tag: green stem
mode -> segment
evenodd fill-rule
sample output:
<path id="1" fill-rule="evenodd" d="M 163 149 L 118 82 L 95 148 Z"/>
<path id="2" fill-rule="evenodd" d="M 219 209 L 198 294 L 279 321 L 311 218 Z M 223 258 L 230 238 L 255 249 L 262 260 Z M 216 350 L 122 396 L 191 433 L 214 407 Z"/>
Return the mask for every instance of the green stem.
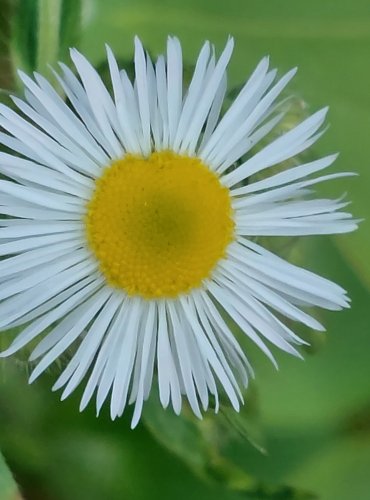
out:
<path id="1" fill-rule="evenodd" d="M 38 0 L 38 26 L 37 49 L 37 71 L 44 74 L 47 70 L 49 64 L 53 65 L 58 59 L 59 45 L 60 25 L 62 0 Z"/>

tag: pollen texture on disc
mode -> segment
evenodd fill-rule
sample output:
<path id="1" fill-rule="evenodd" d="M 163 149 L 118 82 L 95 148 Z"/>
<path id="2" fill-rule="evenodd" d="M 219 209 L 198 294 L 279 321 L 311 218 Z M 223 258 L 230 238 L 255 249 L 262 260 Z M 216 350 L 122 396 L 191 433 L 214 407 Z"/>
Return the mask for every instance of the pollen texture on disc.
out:
<path id="1" fill-rule="evenodd" d="M 200 159 L 183 156 L 167 151 L 154 153 L 146 158 L 138 156 L 128 155 L 108 166 L 97 180 L 93 194 L 87 208 L 86 227 L 89 246 L 99 261 L 101 271 L 110 285 L 121 288 L 129 294 L 150 298 L 175 297 L 201 285 L 203 280 L 210 276 L 217 263 L 225 254 L 226 247 L 233 240 L 234 226 L 229 190 L 222 186 L 218 178 Z"/>

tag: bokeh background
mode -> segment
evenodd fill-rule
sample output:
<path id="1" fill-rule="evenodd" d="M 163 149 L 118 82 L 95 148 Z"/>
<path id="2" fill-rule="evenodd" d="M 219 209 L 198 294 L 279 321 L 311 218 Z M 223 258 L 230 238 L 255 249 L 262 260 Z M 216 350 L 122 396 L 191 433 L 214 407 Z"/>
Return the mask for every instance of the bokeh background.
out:
<path id="1" fill-rule="evenodd" d="M 347 289 L 352 299 L 352 309 L 341 312 L 319 314 L 327 329 L 327 335 L 308 334 L 312 344 L 302 361 L 277 353 L 280 368 L 278 372 L 252 346 L 248 346 L 256 373 L 256 380 L 246 395 L 246 406 L 240 416 L 236 416 L 225 406 L 219 416 L 209 415 L 201 422 L 196 422 L 186 410 L 182 419 L 160 409 L 155 396 L 149 403 L 141 423 L 135 431 L 130 431 L 130 413 L 112 423 L 106 411 L 96 420 L 93 406 L 82 414 L 78 412 L 79 392 L 63 402 L 49 390 L 60 368 L 56 367 L 32 386 L 27 385 L 26 357 L 0 361 L 0 445 L 5 459 L 19 486 L 18 493 L 4 462 L 0 466 L 0 499 L 55 500 L 135 500 L 158 499 L 197 500 L 278 499 L 365 500 L 370 498 L 370 246 L 369 222 L 364 221 L 357 233 L 335 237 L 303 238 L 288 251 L 291 259 L 336 281 Z M 230 33 L 235 37 L 236 46 L 229 73 L 230 86 L 241 84 L 263 55 L 268 54 L 281 73 L 296 65 L 300 70 L 289 88 L 308 113 L 329 104 L 329 129 L 313 150 L 315 155 L 340 151 L 337 169 L 358 171 L 359 177 L 335 181 L 321 189 L 332 197 L 348 193 L 355 216 L 370 219 L 370 5 L 368 0 L 196 0 L 77 0 L 64 11 L 74 22 L 64 25 L 61 36 L 66 44 L 71 40 L 104 72 L 104 43 L 108 42 L 124 65 L 133 57 L 133 35 L 138 34 L 153 56 L 164 51 L 167 33 L 177 35 L 182 43 L 185 62 L 191 66 L 203 41 L 209 38 L 220 51 Z M 15 61 L 29 71 L 37 67 L 47 73 L 46 63 L 57 55 L 67 60 L 65 48 L 58 48 L 53 23 L 40 36 L 45 36 L 43 60 L 36 61 L 31 49 L 38 43 L 33 16 L 36 3 L 51 20 L 63 6 L 61 0 L 0 0 L 0 52 L 2 95 L 6 101 L 8 89 L 18 91 L 12 69 Z M 17 38 L 18 46 L 14 50 L 13 38 Z"/>

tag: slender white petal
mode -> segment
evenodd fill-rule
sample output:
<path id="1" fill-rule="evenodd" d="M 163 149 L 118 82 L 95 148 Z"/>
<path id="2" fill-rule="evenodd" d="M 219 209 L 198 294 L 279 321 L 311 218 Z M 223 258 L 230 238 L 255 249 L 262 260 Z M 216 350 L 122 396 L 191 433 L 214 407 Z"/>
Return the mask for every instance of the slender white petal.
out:
<path id="1" fill-rule="evenodd" d="M 67 366 L 54 385 L 52 390 L 57 390 L 65 385 L 66 386 L 62 394 L 61 399 L 67 398 L 75 389 L 84 377 L 92 363 L 95 355 L 112 320 L 121 303 L 121 296 L 112 294 L 111 296 L 87 333 L 73 357 L 69 362 Z M 32 356 L 36 357 L 35 352 Z"/>
<path id="2" fill-rule="evenodd" d="M 16 326 L 15 321 L 20 325 L 26 323 L 26 318 L 29 319 L 28 314 L 32 317 L 34 312 L 47 301 L 65 290 L 70 286 L 83 280 L 88 277 L 94 278 L 94 272 L 96 268 L 95 263 L 88 262 L 82 262 L 58 274 L 57 281 L 54 276 L 41 284 L 27 290 L 18 296 L 10 297 L 0 303 L 0 328 L 3 328 Z"/>
<path id="3" fill-rule="evenodd" d="M 172 147 L 177 131 L 180 116 L 182 107 L 182 82 L 183 78 L 182 71 L 182 54 L 180 42 L 176 37 L 169 37 L 167 43 L 167 100 L 168 104 L 169 134 L 170 147 Z"/>
<path id="4" fill-rule="evenodd" d="M 56 359 L 80 336 L 84 329 L 94 317 L 109 297 L 110 291 L 108 290 L 104 290 L 94 296 L 77 308 L 58 325 L 56 329 L 60 330 L 60 337 L 57 342 L 45 355 L 37 365 L 31 374 L 29 381 L 31 383 L 44 371 L 48 368 L 52 362 Z"/>
<path id="5" fill-rule="evenodd" d="M 245 187 L 244 194 L 256 192 L 281 186 L 306 177 L 310 175 L 326 168 L 334 162 L 338 155 L 334 154 L 321 158 L 317 160 L 288 169 L 262 180 L 254 182 Z"/>
<path id="6" fill-rule="evenodd" d="M 155 67 L 157 86 L 158 105 L 159 111 L 161 117 L 162 125 L 162 143 L 159 148 L 159 150 L 168 148 L 169 144 L 169 128 L 168 109 L 168 105 L 166 97 L 167 90 L 166 77 L 166 73 L 165 60 L 163 56 L 159 56 Z"/>
<path id="7" fill-rule="evenodd" d="M 189 302 L 185 301 L 181 301 L 188 322 L 189 322 L 193 329 L 194 338 L 197 339 L 205 334 L 207 337 L 213 350 L 217 356 L 224 372 L 220 371 L 220 366 L 216 366 L 209 360 L 213 369 L 219 368 L 215 372 L 222 383 L 229 397 L 231 402 L 235 408 L 239 408 L 239 403 L 237 400 L 237 395 L 242 401 L 242 396 L 237 382 L 222 349 L 223 345 L 218 342 L 210 325 L 210 323 L 205 312 L 199 303 L 189 299 Z M 199 314 L 200 321 L 197 320 L 196 316 L 196 312 Z"/>
<path id="8" fill-rule="evenodd" d="M 7 298 L 36 286 L 50 278 L 52 276 L 56 276 L 64 270 L 82 261 L 86 260 L 86 253 L 84 250 L 71 253 L 66 256 L 62 257 L 55 262 L 51 262 L 46 266 L 40 265 L 26 272 L 22 272 L 22 277 L 16 277 L 7 281 L 6 283 L 3 283 L 0 291 L 0 300 Z"/>
<path id="9" fill-rule="evenodd" d="M 123 153 L 123 149 L 115 134 L 118 129 L 116 111 L 112 100 L 108 92 L 95 69 L 90 64 L 76 49 L 71 49 L 71 57 L 78 71 L 84 86 L 92 111 L 104 137 L 109 141 L 110 150 L 109 152 L 113 158 L 117 158 L 121 157 Z"/>
<path id="10" fill-rule="evenodd" d="M 181 398 L 179 376 L 177 372 L 169 339 L 169 332 L 167 314 L 164 300 L 158 302 L 158 331 L 157 354 L 158 381 L 160 398 L 162 405 L 166 408 L 171 400 L 175 412 L 179 413 L 181 409 Z"/>
<path id="11" fill-rule="evenodd" d="M 199 135 L 208 115 L 223 76 L 231 56 L 234 44 L 233 39 L 230 38 L 226 46 L 217 63 L 215 68 L 206 85 L 204 91 L 203 98 L 200 102 L 194 114 L 187 133 L 183 139 L 180 151 L 183 153 L 193 154 L 199 139 Z"/>
<path id="12" fill-rule="evenodd" d="M 100 169 L 98 163 L 92 159 L 90 157 L 85 150 L 84 150 L 70 138 L 55 124 L 49 119 L 44 117 L 42 114 L 38 113 L 27 103 L 16 97 L 12 97 L 13 101 L 17 107 L 37 125 L 43 129 L 48 134 L 56 140 L 66 149 L 72 152 L 80 159 L 81 163 L 75 166 L 76 169 L 84 172 L 90 175 L 98 175 Z"/>
<path id="13" fill-rule="evenodd" d="M 3 351 L 0 355 L 3 356 L 8 356 L 19 350 L 22 347 L 32 340 L 42 332 L 49 326 L 69 312 L 77 305 L 96 289 L 100 285 L 94 282 L 88 285 L 65 301 L 58 307 L 54 309 L 47 314 L 43 316 L 41 321 L 35 322 L 30 325 L 24 330 L 18 336 L 7 350 Z"/>
<path id="14" fill-rule="evenodd" d="M 80 197 L 86 200 L 90 198 L 93 184 L 88 181 L 84 186 L 80 184 L 73 183 L 63 175 L 39 164 L 4 153 L 0 153 L 0 160 L 2 163 L 2 171 L 7 177 L 11 178 L 24 185 L 33 186 L 42 186 L 49 190 L 56 191 Z"/>
<path id="15" fill-rule="evenodd" d="M 117 62 L 110 48 L 107 45 L 107 54 L 111 77 L 117 113 L 118 121 L 120 125 L 122 133 L 122 141 L 125 149 L 131 153 L 140 153 L 140 148 L 139 139 L 131 123 L 130 115 L 128 112 L 128 105 L 126 101 L 127 95 L 126 97 Z"/>
<path id="16" fill-rule="evenodd" d="M 136 36 L 135 41 L 135 71 L 136 79 L 135 81 L 137 88 L 138 101 L 141 127 L 141 142 L 144 155 L 149 155 L 151 148 L 150 123 L 150 113 L 149 96 L 147 76 L 147 67 L 144 50 L 139 39 Z"/>
<path id="17" fill-rule="evenodd" d="M 173 330 L 174 343 L 176 347 L 177 355 L 179 362 L 182 378 L 184 384 L 185 392 L 191 407 L 194 413 L 198 418 L 202 418 L 201 415 L 195 389 L 192 370 L 191 361 L 189 350 L 186 340 L 186 330 L 184 330 L 181 324 L 176 310 L 171 301 L 168 301 L 167 308 L 168 306 L 168 317 L 172 324 Z"/>
<path id="18" fill-rule="evenodd" d="M 223 160 L 221 164 L 221 158 L 218 162 L 219 166 L 216 170 L 218 173 L 222 173 L 228 168 L 245 155 L 257 144 L 276 127 L 277 124 L 282 120 L 286 113 L 280 113 L 268 121 L 258 128 L 252 133 L 247 137 L 243 137 L 240 141 L 236 143 L 234 147 L 229 150 L 228 153 L 223 156 Z"/>
<path id="19" fill-rule="evenodd" d="M 251 158 L 237 168 L 236 170 L 225 176 L 223 180 L 224 184 L 230 187 L 234 185 L 238 182 L 266 168 L 281 162 L 298 154 L 308 148 L 311 144 L 310 138 L 315 141 L 318 137 L 314 135 L 323 124 L 328 108 L 324 108 L 308 118 L 294 128 L 272 142 Z"/>
<path id="20" fill-rule="evenodd" d="M 125 326 L 125 333 L 121 338 L 117 363 L 117 367 L 113 382 L 110 408 L 111 418 L 114 419 L 123 411 L 126 404 L 127 396 L 136 354 L 137 342 L 139 337 L 138 332 L 140 325 L 140 319 L 142 314 L 141 299 L 133 297 L 130 301 L 127 322 Z"/>
<path id="21" fill-rule="evenodd" d="M 70 241 L 58 243 L 48 247 L 37 248 L 0 261 L 0 275 L 2 280 L 16 274 L 32 268 L 35 266 L 42 264 L 46 264 L 50 261 L 58 258 L 72 251 L 75 251 L 80 245 L 77 241 Z"/>
<path id="22" fill-rule="evenodd" d="M 37 248 L 47 246 L 64 241 L 75 241 L 79 240 L 78 235 L 72 231 L 68 233 L 45 235 L 26 238 L 19 241 L 11 241 L 7 243 L 0 243 L 0 255 L 2 256 L 19 253 L 20 252 Z"/>
<path id="23" fill-rule="evenodd" d="M 91 135 L 89 144 L 80 144 L 84 150 L 97 164 L 100 167 L 109 161 L 109 155 L 105 152 L 109 150 L 109 143 L 101 131 L 90 108 L 89 102 L 83 86 L 71 70 L 65 64 L 59 63 L 62 70 L 62 77 L 56 71 L 54 74 L 74 109 L 75 112 L 80 118 Z M 41 114 L 43 110 L 35 103 L 31 104 Z M 34 102 L 31 95 L 26 98 L 30 102 Z"/>
<path id="24" fill-rule="evenodd" d="M 112 371 L 115 367 L 113 363 L 113 357 L 117 352 L 118 345 L 117 343 L 121 329 L 122 322 L 125 318 L 127 310 L 127 301 L 123 300 L 118 310 L 113 318 L 109 328 L 107 330 L 103 341 L 100 346 L 100 349 L 93 368 L 82 397 L 80 407 L 81 412 L 84 409 L 90 400 L 96 388 L 98 387 L 99 395 L 99 401 L 97 398 L 97 410 L 98 412 L 105 399 L 108 393 L 113 377 L 106 375 L 108 368 Z M 106 381 L 108 377 L 108 384 Z"/>
<path id="25" fill-rule="evenodd" d="M 58 210 L 75 212 L 73 211 L 81 212 L 82 201 L 77 198 L 70 196 L 53 193 L 49 193 L 48 191 L 19 185 L 5 180 L 0 180 L 0 192 L 31 203 L 37 205 Z"/>
<path id="26" fill-rule="evenodd" d="M 95 152 L 95 143 L 90 135 L 84 125 L 68 107 L 56 93 L 52 97 L 40 89 L 35 82 L 21 71 L 20 70 L 19 76 L 32 95 L 37 99 L 37 103 L 58 123 L 63 126 L 63 130 L 73 139 L 88 151 Z"/>
<path id="27" fill-rule="evenodd" d="M 192 118 L 202 92 L 202 84 L 203 86 L 210 54 L 210 45 L 207 41 L 203 46 L 198 57 L 193 76 L 190 83 L 184 102 L 182 109 L 178 127 L 177 128 L 176 135 L 172 146 L 174 151 L 178 151 L 181 144 L 184 138 L 186 131 L 190 125 Z"/>
<path id="28" fill-rule="evenodd" d="M 148 305 L 148 309 L 144 328 L 144 332 L 142 345 L 141 358 L 136 361 L 140 365 L 139 374 L 138 387 L 134 411 L 131 426 L 133 429 L 138 424 L 141 414 L 145 397 L 145 381 L 149 373 L 149 376 L 151 381 L 153 366 L 150 362 L 150 355 L 153 350 L 153 338 L 155 339 L 157 334 L 155 325 L 156 323 L 156 315 L 157 309 L 154 303 L 150 302 Z"/>

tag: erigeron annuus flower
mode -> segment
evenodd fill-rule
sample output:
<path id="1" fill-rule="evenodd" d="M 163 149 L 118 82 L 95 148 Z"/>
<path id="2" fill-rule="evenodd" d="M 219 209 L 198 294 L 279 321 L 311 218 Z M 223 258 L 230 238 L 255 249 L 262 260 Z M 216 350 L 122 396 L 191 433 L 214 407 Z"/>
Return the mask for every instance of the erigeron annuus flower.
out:
<path id="1" fill-rule="evenodd" d="M 57 77 L 67 97 L 68 105 L 41 75 L 35 74 L 34 80 L 20 72 L 25 88 L 25 100 L 13 98 L 21 113 L 0 105 L 1 143 L 16 153 L 0 152 L 0 169 L 5 178 L 0 180 L 1 241 L 0 248 L 0 328 L 25 327 L 1 356 L 11 355 L 35 339 L 40 339 L 29 358 L 37 363 L 31 375 L 31 383 L 70 347 L 73 355 L 53 387 L 63 390 L 64 399 L 86 378 L 81 404 L 83 410 L 96 392 L 97 412 L 109 397 L 111 418 L 120 416 L 128 403 L 134 403 L 132 426 L 137 424 L 156 375 L 161 403 L 179 413 L 184 395 L 198 418 L 208 408 L 210 394 L 217 410 L 220 386 L 238 411 L 243 389 L 253 373 L 246 356 L 228 326 L 228 317 L 275 363 L 268 343 L 299 357 L 294 346 L 304 343 L 282 320 L 282 316 L 322 331 L 322 325 L 305 311 L 306 305 L 338 310 L 348 305 L 345 291 L 336 284 L 289 263 L 258 245 L 254 237 L 261 235 L 275 236 L 342 233 L 354 230 L 357 222 L 341 209 L 347 204 L 343 201 L 313 198 L 311 186 L 349 173 L 317 174 L 332 164 L 335 154 L 254 180 L 252 176 L 299 154 L 317 141 L 327 110 L 320 110 L 252 155 L 248 152 L 282 120 L 276 100 L 295 73 L 293 69 L 278 80 L 266 57 L 261 61 L 228 110 L 221 112 L 226 90 L 226 69 L 234 46 L 231 38 L 217 61 L 208 41 L 201 49 L 189 87 L 183 88 L 181 45 L 176 38 L 168 38 L 167 56 L 160 56 L 154 65 L 137 38 L 135 42 L 135 82 L 131 82 L 124 70 L 120 70 L 109 47 L 107 51 L 113 90 L 111 96 L 95 70 L 77 50 L 70 51 L 79 79 L 63 64 Z"/>

